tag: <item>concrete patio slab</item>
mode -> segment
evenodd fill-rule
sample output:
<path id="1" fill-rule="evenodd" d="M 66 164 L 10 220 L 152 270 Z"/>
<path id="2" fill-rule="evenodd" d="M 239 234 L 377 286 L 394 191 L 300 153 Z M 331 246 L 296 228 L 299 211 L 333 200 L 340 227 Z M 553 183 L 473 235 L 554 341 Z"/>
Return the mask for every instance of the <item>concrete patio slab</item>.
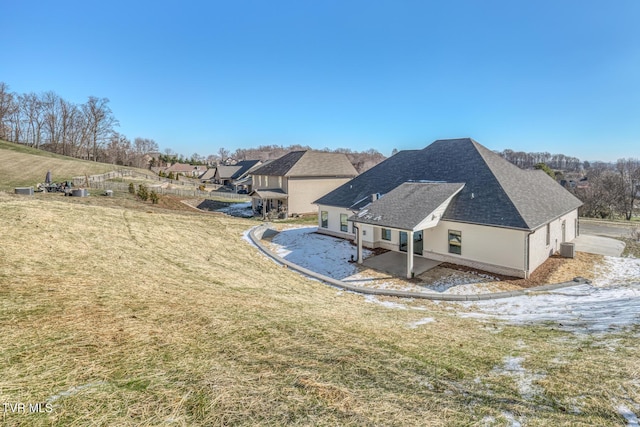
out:
<path id="1" fill-rule="evenodd" d="M 393 251 L 390 251 L 379 255 L 367 258 L 363 261 L 363 265 L 374 270 L 380 271 L 399 277 L 406 277 L 407 254 Z M 441 262 L 424 258 L 419 256 L 414 256 L 414 269 L 415 277 L 441 264 Z"/>
<path id="2" fill-rule="evenodd" d="M 573 240 L 576 251 L 584 252 L 609 256 L 619 257 L 622 253 L 626 245 L 622 241 L 611 238 L 585 234 L 581 234 Z"/>

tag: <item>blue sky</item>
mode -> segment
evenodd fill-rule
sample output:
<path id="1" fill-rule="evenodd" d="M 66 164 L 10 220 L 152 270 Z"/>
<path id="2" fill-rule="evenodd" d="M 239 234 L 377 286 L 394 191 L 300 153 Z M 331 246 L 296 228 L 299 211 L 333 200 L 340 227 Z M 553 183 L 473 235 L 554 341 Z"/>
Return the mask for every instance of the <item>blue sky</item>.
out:
<path id="1" fill-rule="evenodd" d="M 440 138 L 472 137 L 489 148 L 561 153 L 585 160 L 615 160 L 622 157 L 640 157 L 640 1 L 550 1 L 498 0 L 456 1 L 323 1 L 317 0 L 275 1 L 61 1 L 0 0 L 4 26 L 0 42 L 0 77 L 15 93 L 54 91 L 67 100 L 82 104 L 90 96 L 107 97 L 120 126 L 117 130 L 130 138 L 151 137 L 161 146 L 186 155 L 215 153 L 220 146 L 232 150 L 267 144 L 301 144 L 319 148 L 376 149 L 388 156 L 392 149 L 419 149 Z"/>

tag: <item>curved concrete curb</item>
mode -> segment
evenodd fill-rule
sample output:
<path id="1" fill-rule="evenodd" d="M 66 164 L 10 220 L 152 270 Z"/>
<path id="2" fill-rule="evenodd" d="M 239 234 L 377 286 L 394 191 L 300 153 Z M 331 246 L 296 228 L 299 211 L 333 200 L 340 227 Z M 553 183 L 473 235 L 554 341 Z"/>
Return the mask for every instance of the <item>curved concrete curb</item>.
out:
<path id="1" fill-rule="evenodd" d="M 443 301 L 474 301 L 500 299 L 539 293 L 584 284 L 590 284 L 589 280 L 577 276 L 573 281 L 547 285 L 521 290 L 471 295 L 440 294 L 433 292 L 415 292 L 385 289 L 377 289 L 355 286 L 333 278 L 317 273 L 293 263 L 281 257 L 274 253 L 262 244 L 261 240 L 264 233 L 269 227 L 265 225 L 260 225 L 251 229 L 248 234 L 252 242 L 265 254 L 279 263 L 306 276 L 317 279 L 330 285 L 342 289 L 368 295 L 389 296 L 405 298 L 413 298 Z"/>

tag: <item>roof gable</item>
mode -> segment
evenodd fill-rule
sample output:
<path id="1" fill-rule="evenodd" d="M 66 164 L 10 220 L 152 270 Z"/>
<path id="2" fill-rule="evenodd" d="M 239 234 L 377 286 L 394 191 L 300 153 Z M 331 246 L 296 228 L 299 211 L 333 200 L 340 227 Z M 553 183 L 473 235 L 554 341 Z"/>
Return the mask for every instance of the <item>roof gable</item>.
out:
<path id="1" fill-rule="evenodd" d="M 451 199 L 464 187 L 464 183 L 431 183 L 410 182 L 402 184 L 369 205 L 361 209 L 359 213 L 351 218 L 355 222 L 415 231 L 435 226 Z"/>

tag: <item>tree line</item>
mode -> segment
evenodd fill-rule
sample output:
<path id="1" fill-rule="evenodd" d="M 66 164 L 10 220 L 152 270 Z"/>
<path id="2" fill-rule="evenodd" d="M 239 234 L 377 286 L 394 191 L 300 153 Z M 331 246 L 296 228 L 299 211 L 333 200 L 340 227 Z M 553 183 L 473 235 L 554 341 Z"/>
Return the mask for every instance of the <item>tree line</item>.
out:
<path id="1" fill-rule="evenodd" d="M 565 154 L 553 154 L 546 152 L 530 152 L 514 151 L 510 149 L 505 150 L 497 153 L 502 157 L 517 166 L 523 169 L 530 169 L 535 167 L 540 164 L 544 164 L 555 170 L 570 171 L 578 171 L 584 168 L 586 163 L 588 167 L 588 162 L 582 162 L 579 158 L 563 155 Z"/>
<path id="2" fill-rule="evenodd" d="M 620 217 L 630 221 L 636 211 L 636 205 L 640 198 L 640 160 L 633 158 L 623 158 L 614 163 L 595 162 L 586 170 L 585 177 L 588 185 L 578 186 L 569 189 L 585 204 L 580 208 L 580 214 L 587 217 L 604 218 L 613 218 Z"/>
<path id="3" fill-rule="evenodd" d="M 523 169 L 540 169 L 559 181 L 564 183 L 568 189 L 585 204 L 580 209 L 580 215 L 587 217 L 612 219 L 619 218 L 630 220 L 637 211 L 636 205 L 640 198 L 640 160 L 633 158 L 623 158 L 610 163 L 600 161 L 590 162 L 562 154 L 551 154 L 547 152 L 523 152 L 508 149 L 497 153 L 507 160 Z"/>
<path id="4" fill-rule="evenodd" d="M 109 99 L 89 96 L 85 103 L 79 104 L 68 101 L 52 91 L 37 94 L 32 92 L 23 94 L 10 92 L 9 87 L 6 83 L 0 81 L 0 139 L 18 143 L 72 157 L 101 162 L 140 167 L 147 167 L 144 155 L 149 152 L 158 150 L 158 145 L 151 139 L 138 137 L 132 142 L 125 136 L 115 131 L 119 123 L 109 106 Z"/>

